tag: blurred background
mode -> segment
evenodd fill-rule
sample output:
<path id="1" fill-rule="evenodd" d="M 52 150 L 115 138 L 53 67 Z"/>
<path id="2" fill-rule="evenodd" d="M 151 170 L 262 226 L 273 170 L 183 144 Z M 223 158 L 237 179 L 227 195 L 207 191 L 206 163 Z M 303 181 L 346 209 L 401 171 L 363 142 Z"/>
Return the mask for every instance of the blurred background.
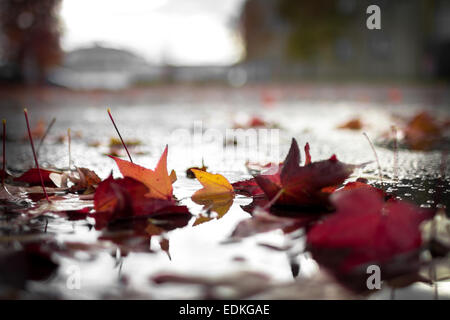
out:
<path id="1" fill-rule="evenodd" d="M 445 0 L 358 1 L 354 0 L 233 0 L 222 1 L 200 0 L 130 0 L 126 1 L 114 0 L 0 0 L 0 83 L 5 84 L 45 85 L 79 89 L 118 89 L 159 84 L 188 83 L 217 83 L 237 87 L 252 83 L 311 81 L 336 81 L 383 82 L 390 81 L 416 83 L 447 81 L 450 77 L 450 2 Z M 381 8 L 381 30 L 368 30 L 366 26 L 366 8 L 374 3 Z"/>

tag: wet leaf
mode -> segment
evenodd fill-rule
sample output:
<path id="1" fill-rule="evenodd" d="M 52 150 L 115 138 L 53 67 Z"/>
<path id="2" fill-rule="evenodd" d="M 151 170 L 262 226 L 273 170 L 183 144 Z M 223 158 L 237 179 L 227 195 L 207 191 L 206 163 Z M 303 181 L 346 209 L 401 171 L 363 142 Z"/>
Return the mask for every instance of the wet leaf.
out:
<path id="1" fill-rule="evenodd" d="M 197 191 L 192 197 L 194 199 L 205 199 L 214 198 L 220 196 L 229 196 L 234 197 L 234 191 L 232 186 L 225 177 L 219 174 L 213 174 L 203 171 L 195 169 L 192 169 L 193 172 L 198 181 L 202 184 L 204 188 Z"/>
<path id="2" fill-rule="evenodd" d="M 117 220 L 123 220 L 141 217 L 152 217 L 164 220 L 166 218 L 170 220 L 173 213 L 175 218 L 178 215 L 182 215 L 189 219 L 191 215 L 185 206 L 179 206 L 172 200 L 165 200 L 148 197 L 148 189 L 146 185 L 132 178 L 128 177 L 119 179 L 115 179 L 111 176 L 100 183 L 96 191 L 94 198 L 94 204 L 95 212 L 92 216 L 96 219 L 96 228 L 100 229 L 112 223 Z"/>
<path id="3" fill-rule="evenodd" d="M 432 149 L 437 142 L 442 138 L 442 131 L 440 125 L 426 112 L 421 112 L 411 119 L 404 129 L 404 137 L 405 141 L 409 148 L 416 150 L 428 150 Z"/>
<path id="4" fill-rule="evenodd" d="M 197 179 L 204 187 L 193 194 L 191 198 L 195 203 L 203 205 L 206 211 L 213 211 L 217 213 L 219 219 L 231 208 L 235 194 L 232 186 L 225 177 L 219 174 L 212 174 L 204 171 L 193 169 L 192 170 Z M 211 220 L 213 218 L 201 216 L 195 223 L 195 225 Z"/>
<path id="5" fill-rule="evenodd" d="M 13 181 L 24 182 L 32 186 L 36 186 L 41 185 L 41 182 L 39 174 L 39 170 L 36 168 L 32 168 L 27 171 L 20 176 L 13 179 L 15 180 Z M 51 173 L 52 174 L 58 174 L 62 173 L 54 170 L 40 169 L 40 170 L 45 185 L 50 187 L 54 187 L 56 186 L 50 178 Z"/>
<path id="6" fill-rule="evenodd" d="M 167 171 L 167 159 L 168 147 L 166 147 L 154 171 L 140 166 L 125 160 L 110 156 L 115 161 L 118 166 L 120 171 L 124 177 L 128 177 L 133 178 L 147 186 L 149 190 L 147 196 L 156 199 L 160 199 L 171 200 L 173 191 L 172 184 L 172 180 Z"/>
<path id="7" fill-rule="evenodd" d="M 364 275 L 366 264 L 375 264 L 382 267 L 384 279 L 390 278 L 404 274 L 416 272 L 420 266 L 418 255 L 422 245 L 422 237 L 419 224 L 433 216 L 434 211 L 420 208 L 405 201 L 393 200 L 384 201 L 384 197 L 376 190 L 365 188 L 360 188 L 336 193 L 331 196 L 336 212 L 311 228 L 307 234 L 307 247 L 312 253 L 314 259 L 338 276 L 341 276 L 347 280 Z M 363 282 L 353 283 L 362 287 Z"/>
<path id="8" fill-rule="evenodd" d="M 342 124 L 337 127 L 339 129 L 357 130 L 361 130 L 363 128 L 363 124 L 361 120 L 358 118 L 354 118 Z"/>
<path id="9" fill-rule="evenodd" d="M 203 160 L 202 162 L 202 166 L 200 167 L 191 167 L 186 170 L 186 174 L 187 178 L 192 179 L 196 178 L 195 177 L 195 175 L 192 170 L 192 169 L 196 169 L 202 171 L 206 171 L 208 167 L 204 165 Z"/>
<path id="10" fill-rule="evenodd" d="M 328 160 L 309 163 L 304 166 L 300 166 L 300 155 L 297 143 L 293 138 L 291 147 L 281 170 L 278 183 L 276 175 L 269 176 L 265 175 L 256 176 L 255 180 L 270 200 L 276 198 L 275 204 L 280 205 L 307 206 L 314 206 L 329 207 L 328 197 L 330 192 L 324 192 L 323 189 L 341 184 L 346 180 L 357 166 L 343 163 L 339 161 L 334 155 Z M 305 150 L 309 152 L 309 148 L 305 147 Z M 311 158 L 307 155 L 307 159 Z"/>

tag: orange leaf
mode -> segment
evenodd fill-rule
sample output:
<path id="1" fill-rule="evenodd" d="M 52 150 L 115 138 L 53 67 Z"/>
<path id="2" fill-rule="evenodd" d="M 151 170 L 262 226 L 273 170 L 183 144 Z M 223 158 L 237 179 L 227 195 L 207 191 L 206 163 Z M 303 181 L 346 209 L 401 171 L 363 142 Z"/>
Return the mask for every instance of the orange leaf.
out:
<path id="1" fill-rule="evenodd" d="M 155 169 L 155 170 L 148 169 L 125 160 L 110 156 L 116 163 L 120 171 L 124 177 L 130 177 L 143 183 L 149 188 L 149 192 L 146 196 L 150 198 L 171 200 L 173 191 L 172 184 L 173 175 L 169 176 L 167 168 L 167 159 L 168 147 L 166 147 Z"/>
<path id="2" fill-rule="evenodd" d="M 205 171 L 200 170 L 196 169 L 191 169 L 195 175 L 198 181 L 202 184 L 204 188 L 197 191 L 192 197 L 193 201 L 200 200 L 204 200 L 214 198 L 218 198 L 229 195 L 234 197 L 234 192 L 233 187 L 228 181 L 225 177 L 219 174 L 212 174 Z"/>

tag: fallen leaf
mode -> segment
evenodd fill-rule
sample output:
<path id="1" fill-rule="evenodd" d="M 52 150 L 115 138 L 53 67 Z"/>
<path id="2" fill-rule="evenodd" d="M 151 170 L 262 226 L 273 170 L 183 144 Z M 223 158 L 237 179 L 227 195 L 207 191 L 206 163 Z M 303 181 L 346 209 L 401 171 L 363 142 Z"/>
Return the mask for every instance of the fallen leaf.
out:
<path id="1" fill-rule="evenodd" d="M 172 170 L 169 176 L 172 184 L 176 182 L 177 180 L 177 176 L 175 170 Z"/>
<path id="2" fill-rule="evenodd" d="M 111 156 L 110 157 L 114 159 L 119 169 L 123 176 L 133 178 L 141 182 L 147 186 L 149 190 L 147 197 L 159 199 L 171 200 L 173 191 L 172 184 L 172 177 L 168 175 L 167 166 L 167 159 L 168 147 L 166 147 L 154 171 L 121 159 Z"/>
<path id="3" fill-rule="evenodd" d="M 200 171 L 205 171 L 207 170 L 207 166 L 204 165 L 204 164 L 202 159 L 202 167 L 191 167 L 186 170 L 186 174 L 187 178 L 191 179 L 195 179 L 195 175 L 192 170 L 193 169 L 202 170 Z"/>
<path id="4" fill-rule="evenodd" d="M 365 188 L 360 188 L 335 193 L 331 197 L 332 202 L 336 209 L 335 213 L 325 218 L 322 223 L 318 223 L 307 232 L 307 249 L 312 253 L 313 258 L 339 278 L 345 280 L 349 285 L 364 288 L 367 274 L 365 268 L 369 264 L 375 264 L 381 267 L 383 279 L 393 278 L 404 274 L 417 272 L 419 267 L 418 254 L 422 245 L 422 238 L 419 224 L 433 216 L 434 210 L 421 209 L 405 201 L 393 200 L 384 201 L 384 197 L 376 190 Z"/>
<path id="5" fill-rule="evenodd" d="M 110 138 L 109 145 L 109 147 L 123 147 L 122 141 L 120 139 L 116 138 Z M 128 139 L 130 140 L 125 140 L 124 142 L 127 146 L 128 147 L 132 147 L 141 145 L 142 143 L 140 140 L 136 139 Z"/>
<path id="6" fill-rule="evenodd" d="M 213 174 L 203 171 L 195 169 L 191 169 L 198 181 L 205 187 L 197 191 L 193 194 L 191 198 L 195 203 L 203 205 L 205 210 L 217 212 L 220 219 L 231 207 L 235 194 L 232 186 L 225 177 L 219 174 Z M 195 225 L 211 220 L 213 218 L 201 216 L 196 220 Z"/>
<path id="7" fill-rule="evenodd" d="M 40 175 L 39 174 L 39 170 L 36 168 L 32 168 L 27 171 L 20 176 L 13 179 L 15 180 L 13 181 L 24 182 L 32 186 L 36 186 L 41 185 Z M 50 177 L 50 174 L 61 174 L 61 172 L 54 170 L 49 170 L 40 168 L 40 170 L 44 183 L 45 186 L 53 187 L 56 186 Z"/>
<path id="8" fill-rule="evenodd" d="M 409 148 L 416 150 L 428 150 L 432 149 L 437 142 L 442 138 L 442 131 L 440 125 L 426 112 L 422 112 L 415 115 L 406 126 L 403 130 L 404 132 L 404 137 L 405 141 Z"/>
<path id="9" fill-rule="evenodd" d="M 314 206 L 329 207 L 328 197 L 330 192 L 323 192 L 324 188 L 335 186 L 342 184 L 358 166 L 343 163 L 337 160 L 335 154 L 328 160 L 309 163 L 304 166 L 300 166 L 300 155 L 298 146 L 296 140 L 293 138 L 291 147 L 281 170 L 278 183 L 278 175 L 260 175 L 255 177 L 255 180 L 269 199 L 270 200 L 275 200 L 275 204 L 280 205 L 307 206 Z M 309 149 L 309 144 L 304 149 L 308 150 L 307 155 L 307 162 L 310 162 Z"/>
<path id="10" fill-rule="evenodd" d="M 250 179 L 236 182 L 232 184 L 235 193 L 247 196 L 255 197 L 256 196 L 264 195 L 264 191 L 259 186 L 254 178 Z"/>
<path id="11" fill-rule="evenodd" d="M 354 118 L 342 124 L 337 127 L 339 129 L 357 130 L 361 130 L 363 128 L 363 124 L 361 120 L 358 118 Z"/>
<path id="12" fill-rule="evenodd" d="M 119 179 L 115 179 L 111 176 L 99 184 L 94 197 L 94 205 L 95 213 L 91 215 L 96 219 L 96 228 L 101 229 L 118 220 L 130 219 L 142 217 L 147 217 L 157 218 L 162 220 L 166 219 L 170 220 L 172 215 L 176 218 L 178 214 L 189 219 L 191 216 L 186 206 L 179 206 L 172 200 L 157 199 L 148 197 L 148 187 L 141 182 L 129 177 Z"/>
<path id="13" fill-rule="evenodd" d="M 167 256 L 168 256 L 169 260 L 171 260 L 171 256 L 169 251 L 170 247 L 170 244 L 169 239 L 165 238 L 161 238 L 161 240 L 159 242 L 160 247 L 162 251 L 166 252 Z"/>
<path id="14" fill-rule="evenodd" d="M 69 179 L 75 184 L 68 189 L 72 192 L 76 192 L 83 191 L 84 194 L 86 194 L 94 192 L 96 186 L 102 181 L 95 172 L 89 169 L 85 168 L 77 167 L 76 170 L 78 174 L 78 177 L 70 174 Z"/>
<path id="15" fill-rule="evenodd" d="M 246 121 L 247 122 L 241 123 L 235 123 L 233 126 L 234 129 L 241 129 L 260 128 L 272 128 L 276 127 L 276 125 L 266 121 L 262 118 L 258 116 L 253 116 Z"/>
<path id="16" fill-rule="evenodd" d="M 234 192 L 233 187 L 228 181 L 225 177 L 219 174 L 213 174 L 203 171 L 195 169 L 192 169 L 193 172 L 198 181 L 202 184 L 204 188 L 196 191 L 192 197 L 193 201 L 199 200 L 210 199 L 214 199 L 218 197 L 234 197 Z"/>
<path id="17" fill-rule="evenodd" d="M 383 190 L 379 188 L 374 187 L 369 184 L 357 180 L 357 181 L 350 182 L 346 183 L 343 187 L 331 192 L 339 192 L 348 190 L 359 189 L 366 189 L 373 190 L 377 192 L 382 196 L 385 197 L 389 197 L 389 195 Z"/>

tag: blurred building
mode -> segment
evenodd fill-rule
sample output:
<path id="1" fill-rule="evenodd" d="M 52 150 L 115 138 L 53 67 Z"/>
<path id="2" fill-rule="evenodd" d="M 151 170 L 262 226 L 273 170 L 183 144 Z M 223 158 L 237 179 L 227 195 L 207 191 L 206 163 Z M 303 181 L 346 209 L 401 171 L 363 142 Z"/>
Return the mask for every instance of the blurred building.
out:
<path id="1" fill-rule="evenodd" d="M 281 78 L 307 78 L 330 79 L 352 78 L 399 79 L 427 79 L 431 77 L 450 77 L 449 63 L 450 25 L 450 2 L 445 0 L 399 0 L 395 1 L 367 0 L 247 0 L 243 8 L 240 19 L 240 26 L 246 50 L 246 57 L 243 65 L 247 70 L 249 80 Z M 381 30 L 369 30 L 366 26 L 366 8 L 374 3 L 381 8 Z"/>
<path id="2" fill-rule="evenodd" d="M 125 88 L 140 82 L 148 82 L 155 81 L 161 78 L 163 71 L 161 67 L 151 65 L 143 58 L 134 53 L 126 50 L 106 47 L 95 43 L 93 46 L 77 49 L 67 53 L 64 58 L 63 65 L 50 74 L 50 80 L 56 84 L 67 87 L 78 89 L 118 89 Z"/>

